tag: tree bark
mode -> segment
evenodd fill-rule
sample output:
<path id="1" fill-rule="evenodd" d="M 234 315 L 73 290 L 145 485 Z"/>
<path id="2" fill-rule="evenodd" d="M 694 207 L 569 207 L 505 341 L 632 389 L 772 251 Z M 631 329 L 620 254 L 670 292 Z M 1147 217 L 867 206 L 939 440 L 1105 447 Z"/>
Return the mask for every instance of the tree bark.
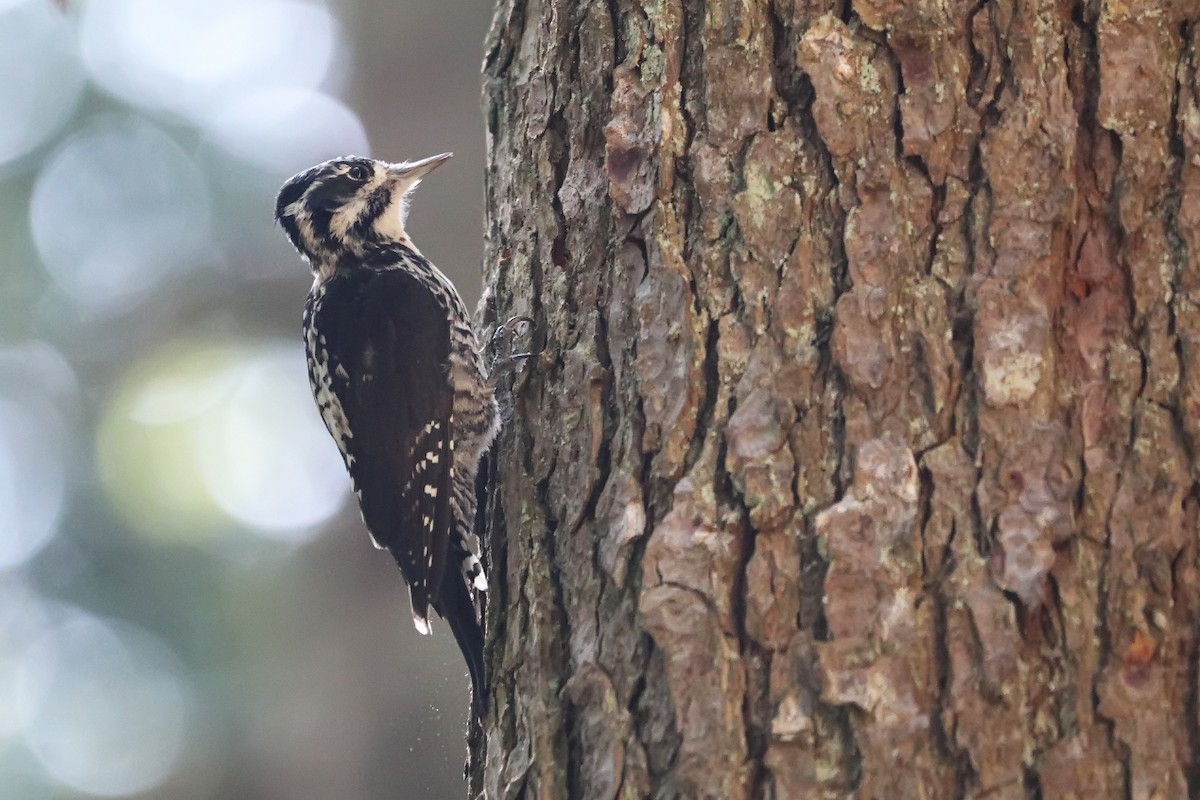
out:
<path id="1" fill-rule="evenodd" d="M 1197 560 L 1200 400 L 1200 14 L 1194 2 L 1002 0 L 609 0 L 501 0 L 486 49 L 488 285 L 492 315 L 536 318 L 541 355 L 517 378 L 487 515 L 492 581 L 487 617 L 492 697 L 471 786 L 489 798 L 1177 798 L 1200 795 L 1200 571 Z"/>

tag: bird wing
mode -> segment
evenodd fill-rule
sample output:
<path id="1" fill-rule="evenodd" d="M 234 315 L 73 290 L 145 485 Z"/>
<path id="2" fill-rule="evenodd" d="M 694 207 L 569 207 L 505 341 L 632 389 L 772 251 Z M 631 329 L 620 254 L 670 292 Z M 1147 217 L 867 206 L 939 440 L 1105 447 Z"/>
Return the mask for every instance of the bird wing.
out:
<path id="1" fill-rule="evenodd" d="M 452 419 L 453 391 L 449 375 L 449 320 L 434 294 L 406 271 L 386 270 L 339 276 L 328 284 L 315 324 L 325 343 L 332 392 L 340 405 L 350 435 L 339 440 L 360 503 L 363 519 L 377 545 L 391 551 L 410 587 L 415 623 L 427 633 L 427 605 L 439 597 L 446 561 L 451 524 L 450 495 L 452 488 Z"/>

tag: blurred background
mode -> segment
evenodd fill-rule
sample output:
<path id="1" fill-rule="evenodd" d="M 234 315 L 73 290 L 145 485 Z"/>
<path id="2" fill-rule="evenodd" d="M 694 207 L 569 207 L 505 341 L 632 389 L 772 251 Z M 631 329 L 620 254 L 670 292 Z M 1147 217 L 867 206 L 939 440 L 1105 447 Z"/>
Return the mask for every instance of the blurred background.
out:
<path id="1" fill-rule="evenodd" d="M 457 282 L 471 307 L 479 296 L 482 223 L 483 130 L 478 73 L 491 8 L 479 0 L 0 0 L 0 797 L 10 800 L 88 797 L 237 798 L 408 798 L 461 796 L 469 681 L 452 637 L 443 624 L 427 639 L 413 631 L 406 591 L 392 559 L 372 549 L 349 493 L 347 478 L 308 393 L 299 318 L 311 276 L 271 221 L 275 191 L 288 176 L 326 158 L 355 152 L 400 161 L 452 150 L 457 156 L 420 187 L 408 226 L 420 248 Z"/>

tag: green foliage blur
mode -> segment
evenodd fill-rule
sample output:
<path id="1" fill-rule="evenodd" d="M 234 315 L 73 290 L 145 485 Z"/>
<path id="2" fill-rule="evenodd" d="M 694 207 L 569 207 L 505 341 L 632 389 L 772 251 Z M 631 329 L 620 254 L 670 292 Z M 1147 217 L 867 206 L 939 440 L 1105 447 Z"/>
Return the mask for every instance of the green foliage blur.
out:
<path id="1" fill-rule="evenodd" d="M 474 303 L 479 293 L 482 222 L 483 133 L 477 72 L 490 11 L 484 4 L 435 0 L 71 0 L 0 0 L 0 634 L 0 799 L 13 800 L 89 797 L 220 798 L 411 798 L 460 796 L 468 695 L 467 673 L 446 627 L 422 638 L 412 629 L 406 592 L 392 559 L 370 547 L 338 457 L 309 396 L 298 326 L 311 276 L 271 220 L 275 190 L 288 176 L 325 158 L 354 153 L 401 161 L 454 150 L 456 158 L 420 187 L 408 221 L 413 238 Z"/>

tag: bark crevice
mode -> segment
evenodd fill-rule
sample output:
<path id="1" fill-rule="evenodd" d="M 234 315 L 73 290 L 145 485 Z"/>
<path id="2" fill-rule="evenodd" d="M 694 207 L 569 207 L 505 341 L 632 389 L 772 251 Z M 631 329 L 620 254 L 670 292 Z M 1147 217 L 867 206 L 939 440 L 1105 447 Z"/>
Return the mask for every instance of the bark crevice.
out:
<path id="1" fill-rule="evenodd" d="M 519 381 L 517 408 L 499 448 L 491 543 L 498 587 L 488 609 L 491 665 L 498 684 L 480 785 L 492 796 L 617 798 L 1066 797 L 1085 784 L 1096 798 L 1179 796 L 1200 786 L 1197 616 L 1200 612 L 1196 443 L 1200 430 L 1200 91 L 1196 77 L 1197 13 L 1183 2 L 1151 7 L 1046 0 L 740 2 L 504 2 L 487 43 L 489 281 L 497 313 L 534 313 L 546 351 Z"/>

